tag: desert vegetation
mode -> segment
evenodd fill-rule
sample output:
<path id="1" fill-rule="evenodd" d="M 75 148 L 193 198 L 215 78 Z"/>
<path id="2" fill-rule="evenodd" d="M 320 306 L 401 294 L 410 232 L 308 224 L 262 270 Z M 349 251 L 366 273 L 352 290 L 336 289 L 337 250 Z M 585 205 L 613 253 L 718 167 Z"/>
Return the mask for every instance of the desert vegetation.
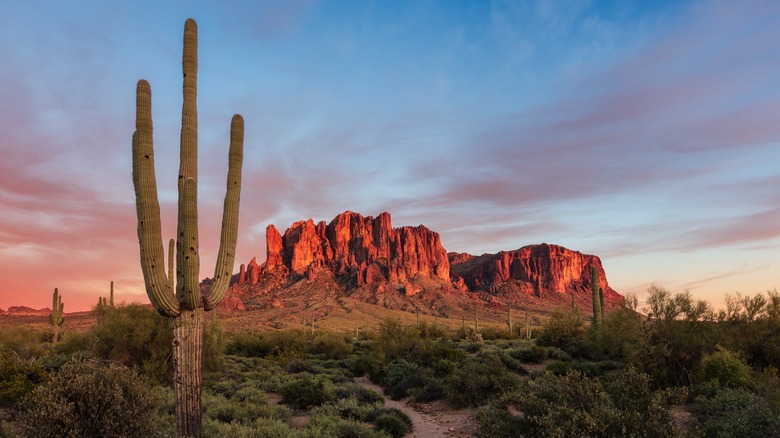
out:
<path id="1" fill-rule="evenodd" d="M 286 329 L 266 332 L 223 332 L 218 318 L 206 319 L 203 342 L 205 351 L 202 408 L 203 437 L 401 437 L 413 430 L 409 413 L 386 406 L 387 400 L 403 400 L 411 406 L 461 411 L 471 426 L 463 431 L 478 437 L 554 436 L 773 436 L 780 428 L 780 377 L 773 365 L 780 362 L 780 295 L 775 291 L 753 296 L 728 296 L 726 309 L 717 312 L 689 295 L 652 287 L 641 314 L 629 306 L 605 314 L 600 326 L 594 326 L 575 308 L 563 308 L 547 319 L 537 337 L 528 339 L 499 326 L 484 325 L 476 337 L 474 325 L 451 331 L 425 321 L 408 323 L 389 318 L 373 329 L 356 334 Z M 176 411 L 172 380 L 171 332 L 167 320 L 147 305 L 119 305 L 95 310 L 94 317 L 102 320 L 87 331 L 65 331 L 56 346 L 50 342 L 51 333 L 19 327 L 3 331 L 0 337 L 0 401 L 4 419 L 0 437 L 65 436 L 176 436 Z M 366 377 L 383 388 L 382 394 L 358 383 Z"/>

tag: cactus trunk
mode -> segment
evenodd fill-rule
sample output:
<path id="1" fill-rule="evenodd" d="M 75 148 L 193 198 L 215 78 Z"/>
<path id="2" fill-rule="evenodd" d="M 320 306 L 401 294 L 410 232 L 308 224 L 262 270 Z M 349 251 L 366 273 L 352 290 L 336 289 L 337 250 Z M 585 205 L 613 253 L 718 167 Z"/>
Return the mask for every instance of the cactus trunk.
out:
<path id="1" fill-rule="evenodd" d="M 201 437 L 201 371 L 202 367 L 204 312 L 214 309 L 223 298 L 228 287 L 234 262 L 237 237 L 244 130 L 243 119 L 236 113 L 231 122 L 228 174 L 219 250 L 213 280 L 208 290 L 201 294 L 199 282 L 199 257 L 197 191 L 197 148 L 198 144 L 197 95 L 197 25 L 191 18 L 185 22 L 182 62 L 183 72 L 183 96 L 178 185 L 179 194 L 177 235 L 174 260 L 173 239 L 169 243 L 167 276 L 161 232 L 160 210 L 157 193 L 152 135 L 151 90 L 148 81 L 140 80 L 137 85 L 136 130 L 133 136 L 133 174 L 138 220 L 138 234 L 142 268 L 147 294 L 156 310 L 171 320 L 173 331 L 174 394 L 176 403 L 177 429 L 180 436 Z M 174 261 L 176 265 L 176 282 L 174 282 Z"/>
<path id="2" fill-rule="evenodd" d="M 507 303 L 507 323 L 508 329 L 510 336 L 512 333 L 512 325 L 511 308 L 511 304 L 509 303 Z"/>
<path id="3" fill-rule="evenodd" d="M 180 315 L 171 319 L 173 328 L 173 382 L 177 421 L 177 429 L 180 436 L 187 437 L 201 437 L 202 354 L 203 346 L 204 308 L 198 308 L 192 311 L 186 310 L 182 311 Z"/>

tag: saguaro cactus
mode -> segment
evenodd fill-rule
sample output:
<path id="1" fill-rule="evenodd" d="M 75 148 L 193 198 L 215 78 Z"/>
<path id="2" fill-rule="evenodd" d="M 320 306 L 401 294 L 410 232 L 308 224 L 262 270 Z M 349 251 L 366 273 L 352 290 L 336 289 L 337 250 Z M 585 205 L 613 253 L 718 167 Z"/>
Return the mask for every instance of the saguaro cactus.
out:
<path id="1" fill-rule="evenodd" d="M 61 329 L 64 324 L 64 319 L 63 315 L 64 305 L 56 287 L 53 293 L 53 299 L 52 310 L 50 316 L 50 323 L 52 326 L 53 335 L 52 340 L 52 344 L 56 347 Z"/>
<path id="2" fill-rule="evenodd" d="M 508 331 L 511 336 L 513 333 L 512 321 L 511 310 L 511 303 L 507 302 L 507 321 Z"/>
<path id="3" fill-rule="evenodd" d="M 598 271 L 596 266 L 592 266 L 592 275 L 591 282 L 592 290 L 593 322 L 593 326 L 598 329 L 601 325 L 602 317 L 603 316 L 602 309 L 602 300 L 599 286 L 598 277 Z"/>
<path id="4" fill-rule="evenodd" d="M 159 206 L 155 173 L 152 135 L 151 90 L 148 81 L 139 80 L 137 85 L 136 130 L 133 135 L 133 179 L 136 197 L 141 265 L 147 293 L 155 309 L 162 315 L 171 319 L 173 330 L 173 376 L 178 432 L 180 436 L 201 437 L 201 376 L 203 341 L 204 312 L 214 309 L 226 293 L 235 260 L 243 152 L 243 118 L 237 114 L 233 116 L 231 124 L 227 188 L 224 205 L 220 245 L 212 285 L 202 294 L 199 285 L 199 259 L 197 195 L 197 151 L 198 129 L 196 100 L 197 90 L 197 26 L 194 20 L 188 19 L 185 24 L 182 62 L 183 70 L 183 90 L 182 123 L 180 142 L 180 164 L 178 176 L 178 221 L 176 247 L 176 279 L 174 291 L 171 250 L 169 245 L 169 270 L 166 276 Z"/>

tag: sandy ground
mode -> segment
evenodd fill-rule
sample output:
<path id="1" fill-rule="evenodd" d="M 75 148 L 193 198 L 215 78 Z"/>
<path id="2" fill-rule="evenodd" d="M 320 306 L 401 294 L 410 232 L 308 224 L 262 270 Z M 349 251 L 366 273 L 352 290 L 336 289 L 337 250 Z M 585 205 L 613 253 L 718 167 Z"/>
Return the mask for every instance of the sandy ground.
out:
<path id="1" fill-rule="evenodd" d="M 408 415 L 413 423 L 413 432 L 405 436 L 409 438 L 465 437 L 472 437 L 476 431 L 476 426 L 472 419 L 472 411 L 464 409 L 455 410 L 446 405 L 445 401 L 437 401 L 430 403 L 413 403 L 411 399 L 395 400 L 386 397 L 385 406 L 397 409 Z M 372 382 L 366 377 L 359 377 L 354 380 L 363 387 L 383 394 L 383 389 Z"/>

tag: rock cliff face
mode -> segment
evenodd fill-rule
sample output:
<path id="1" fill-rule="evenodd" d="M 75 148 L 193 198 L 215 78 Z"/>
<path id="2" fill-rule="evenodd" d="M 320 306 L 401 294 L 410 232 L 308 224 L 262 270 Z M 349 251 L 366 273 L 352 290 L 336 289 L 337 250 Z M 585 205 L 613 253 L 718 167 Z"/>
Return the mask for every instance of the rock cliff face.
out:
<path id="1" fill-rule="evenodd" d="M 469 289 L 493 292 L 509 281 L 514 280 L 526 286 L 526 289 L 541 298 L 550 293 L 588 293 L 591 289 L 591 269 L 594 265 L 598 270 L 599 286 L 605 291 L 605 300 L 614 303 L 623 298 L 607 284 L 606 275 L 598 256 L 584 254 L 556 245 L 541 244 L 526 246 L 514 251 L 503 251 L 496 254 L 487 254 L 476 257 L 467 254 L 450 253 L 449 257 L 452 267 L 453 277 L 460 277 Z"/>
<path id="2" fill-rule="evenodd" d="M 402 283 L 418 275 L 450 281 L 449 260 L 438 234 L 423 226 L 392 228 L 390 214 L 384 212 L 375 218 L 347 211 L 337 216 L 327 225 L 324 220 L 315 224 L 311 219 L 294 223 L 282 236 L 272 224 L 266 229 L 267 255 L 266 262 L 258 268 L 253 258 L 246 270 L 250 277 L 246 280 L 256 285 L 255 269 L 258 273 L 296 274 L 310 278 L 318 271 L 328 270 L 337 278 L 353 281 L 359 286 L 385 282 Z"/>
<path id="3" fill-rule="evenodd" d="M 307 220 L 295 222 L 282 235 L 273 224 L 266 228 L 266 261 L 259 265 L 256 258 L 241 266 L 222 308 L 226 310 L 265 308 L 310 308 L 328 300 L 337 301 L 343 297 L 402 310 L 423 308 L 432 313 L 460 313 L 465 308 L 481 304 L 496 309 L 505 309 L 506 303 L 543 308 L 552 308 L 575 301 L 583 307 L 591 304 L 591 269 L 595 265 L 607 307 L 615 308 L 623 298 L 608 285 L 605 272 L 598 257 L 547 244 L 525 246 L 517 250 L 474 256 L 464 253 L 447 253 L 442 245 L 439 234 L 423 226 L 392 228 L 390 214 L 383 213 L 374 218 L 348 211 L 338 215 L 331 222 Z"/>

